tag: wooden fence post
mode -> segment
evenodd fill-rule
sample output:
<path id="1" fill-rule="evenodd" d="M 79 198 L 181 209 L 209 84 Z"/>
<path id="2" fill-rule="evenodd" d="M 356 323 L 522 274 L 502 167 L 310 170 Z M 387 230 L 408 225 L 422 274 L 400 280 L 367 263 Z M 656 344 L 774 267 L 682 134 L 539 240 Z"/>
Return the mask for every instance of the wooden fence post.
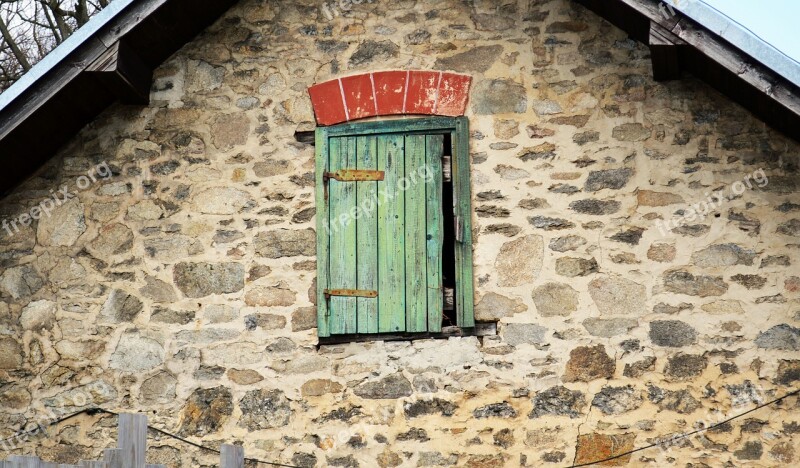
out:
<path id="1" fill-rule="evenodd" d="M 104 449 L 104 461 L 106 464 L 107 468 L 122 468 L 122 449 Z"/>
<path id="2" fill-rule="evenodd" d="M 26 456 L 11 456 L 9 459 L 12 468 L 40 468 L 40 461 L 38 457 Z"/>
<path id="3" fill-rule="evenodd" d="M 145 415 L 141 414 L 119 414 L 118 438 L 119 436 L 118 446 L 122 452 L 122 468 L 145 468 L 146 434 L 147 436 L 147 419 Z"/>
<path id="4" fill-rule="evenodd" d="M 220 468 L 244 468 L 244 447 L 226 444 L 221 446 L 221 461 Z"/>

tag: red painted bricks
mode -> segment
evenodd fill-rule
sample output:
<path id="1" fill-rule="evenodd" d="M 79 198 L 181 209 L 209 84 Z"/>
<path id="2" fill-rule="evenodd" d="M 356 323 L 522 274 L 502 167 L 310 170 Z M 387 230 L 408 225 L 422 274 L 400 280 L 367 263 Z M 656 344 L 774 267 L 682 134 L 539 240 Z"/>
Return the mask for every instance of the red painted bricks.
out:
<path id="1" fill-rule="evenodd" d="M 455 116 L 463 115 L 466 109 L 471 81 L 471 76 L 443 72 L 414 70 L 410 71 L 384 71 L 344 77 L 313 85 L 308 89 L 318 125 L 330 125 L 375 116 L 402 115 L 432 115 Z"/>

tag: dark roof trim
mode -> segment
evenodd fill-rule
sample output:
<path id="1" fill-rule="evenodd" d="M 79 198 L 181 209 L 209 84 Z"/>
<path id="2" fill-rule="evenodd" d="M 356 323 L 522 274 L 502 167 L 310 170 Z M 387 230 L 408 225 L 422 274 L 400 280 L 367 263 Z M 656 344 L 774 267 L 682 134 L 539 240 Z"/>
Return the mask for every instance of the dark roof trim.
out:
<path id="1" fill-rule="evenodd" d="M 785 53 L 763 39 L 746 27 L 719 10 L 708 4 L 703 0 L 684 1 L 673 2 L 674 7 L 718 36 L 723 38 L 747 54 L 790 81 L 797 86 L 800 86 L 800 62 Z"/>
<path id="2" fill-rule="evenodd" d="M 658 1 L 648 0 L 575 0 L 630 34 L 635 39 L 650 46 L 655 80 L 678 79 L 682 72 L 688 72 L 705 81 L 776 129 L 800 142 L 800 89 L 791 82 L 692 19 L 677 11 L 674 16 L 663 14 Z"/>
<path id="3" fill-rule="evenodd" d="M 0 174 L 0 194 L 4 195 L 34 172 L 83 127 L 115 101 L 140 104 L 148 102 L 152 70 L 228 10 L 237 0 L 116 0 L 34 67 L 16 83 L 0 96 L 0 162 L 4 169 Z"/>

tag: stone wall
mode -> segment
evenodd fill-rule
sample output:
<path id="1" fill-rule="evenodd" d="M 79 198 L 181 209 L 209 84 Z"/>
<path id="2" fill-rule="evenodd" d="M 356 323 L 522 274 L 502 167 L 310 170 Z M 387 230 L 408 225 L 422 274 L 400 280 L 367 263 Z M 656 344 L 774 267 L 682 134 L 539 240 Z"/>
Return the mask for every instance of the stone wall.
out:
<path id="1" fill-rule="evenodd" d="M 716 422 L 788 392 L 800 379 L 800 204 L 797 143 L 772 130 L 704 84 L 692 79 L 660 84 L 652 81 L 647 48 L 569 0 L 515 2 L 365 1 L 329 21 L 316 1 L 243 1 L 156 71 L 150 106 L 113 107 L 81 132 L 47 167 L 0 203 L 4 219 L 13 219 L 67 185 L 74 196 L 31 225 L 0 240 L 0 438 L 23 425 L 86 406 L 147 412 L 153 425 L 212 445 L 241 440 L 249 456 L 303 466 L 564 466 L 601 457 Z M 313 297 L 315 270 L 314 148 L 294 141 L 293 132 L 314 128 L 307 86 L 353 72 L 404 68 L 450 70 L 474 75 L 471 105 L 477 319 L 499 321 L 497 337 L 317 346 Z M 796 397 L 664 449 L 650 449 L 614 462 L 639 466 L 773 466 L 796 462 L 800 427 Z M 96 457 L 115 440 L 113 418 L 81 417 L 13 450 L 68 463 Z M 151 440 L 151 459 L 171 466 L 212 466 L 214 457 L 163 438 Z M 79 176 L 102 174 L 106 166 L 114 175 L 85 184 Z M 701 216 L 710 195 L 728 194 Z"/>

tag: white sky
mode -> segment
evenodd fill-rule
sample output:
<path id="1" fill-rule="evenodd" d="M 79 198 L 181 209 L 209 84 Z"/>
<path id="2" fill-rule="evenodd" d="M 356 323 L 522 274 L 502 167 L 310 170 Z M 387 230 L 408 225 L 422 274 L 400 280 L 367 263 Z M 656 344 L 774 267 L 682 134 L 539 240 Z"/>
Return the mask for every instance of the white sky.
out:
<path id="1" fill-rule="evenodd" d="M 703 2 L 728 16 L 777 49 L 800 64 L 800 1 L 796 0 L 702 0 Z"/>

